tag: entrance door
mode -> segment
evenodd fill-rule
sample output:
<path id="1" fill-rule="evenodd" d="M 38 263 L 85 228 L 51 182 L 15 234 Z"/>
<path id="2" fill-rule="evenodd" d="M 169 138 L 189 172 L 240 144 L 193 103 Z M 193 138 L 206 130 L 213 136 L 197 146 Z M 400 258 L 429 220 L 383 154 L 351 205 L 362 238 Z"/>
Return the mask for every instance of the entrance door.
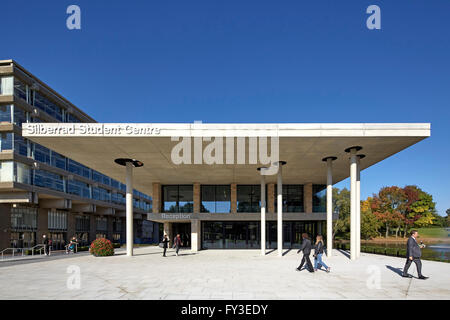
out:
<path id="1" fill-rule="evenodd" d="M 182 247 L 187 248 L 191 247 L 191 223 L 173 223 L 172 226 L 172 239 L 169 240 L 172 241 L 174 237 L 178 234 L 180 234 L 181 240 L 183 244 Z"/>

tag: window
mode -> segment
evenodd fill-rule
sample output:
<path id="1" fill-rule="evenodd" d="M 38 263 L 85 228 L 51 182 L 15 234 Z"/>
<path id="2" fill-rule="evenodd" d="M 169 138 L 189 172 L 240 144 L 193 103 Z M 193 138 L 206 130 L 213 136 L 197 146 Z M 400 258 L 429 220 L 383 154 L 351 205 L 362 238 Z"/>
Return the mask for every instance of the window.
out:
<path id="1" fill-rule="evenodd" d="M 304 212 L 303 199 L 303 185 L 283 185 L 282 188 L 283 208 L 283 212 Z M 275 212 L 277 209 L 277 185 L 276 184 L 274 190 Z"/>
<path id="2" fill-rule="evenodd" d="M 260 212 L 260 194 L 261 192 L 260 185 L 237 185 L 237 212 Z"/>
<path id="3" fill-rule="evenodd" d="M 58 168 L 65 170 L 66 170 L 66 158 L 57 152 L 51 151 L 51 165 Z"/>
<path id="4" fill-rule="evenodd" d="M 15 153 L 28 157 L 29 155 L 28 141 L 21 136 L 22 135 L 14 134 L 14 149 Z"/>
<path id="5" fill-rule="evenodd" d="M 230 185 L 201 185 L 201 212 L 212 213 L 229 213 L 231 209 L 231 190 Z"/>
<path id="6" fill-rule="evenodd" d="M 117 233 L 121 233 L 122 231 L 122 219 L 120 218 L 114 218 L 113 221 L 113 232 Z"/>
<path id="7" fill-rule="evenodd" d="M 34 159 L 41 162 L 51 165 L 51 159 L 50 150 L 47 148 L 35 143 L 34 146 Z"/>
<path id="8" fill-rule="evenodd" d="M 14 95 L 26 101 L 27 101 L 27 86 L 22 82 L 16 78 L 14 78 Z"/>
<path id="9" fill-rule="evenodd" d="M 37 230 L 37 208 L 27 207 L 12 207 L 11 210 L 11 229 L 16 230 Z"/>
<path id="10" fill-rule="evenodd" d="M 117 180 L 113 179 L 111 179 L 111 186 L 114 188 L 119 189 L 119 182 Z"/>
<path id="11" fill-rule="evenodd" d="M 91 177 L 91 169 L 73 160 L 69 159 L 68 160 L 68 171 L 90 179 Z"/>
<path id="12" fill-rule="evenodd" d="M 326 212 L 326 185 L 313 185 L 313 212 Z"/>
<path id="13" fill-rule="evenodd" d="M 34 173 L 33 184 L 37 186 L 51 189 L 62 192 L 65 192 L 65 187 L 64 180 L 63 176 L 56 174 L 43 170 L 34 170 Z"/>
<path id="14" fill-rule="evenodd" d="M 56 211 L 49 210 L 48 213 L 48 229 L 51 230 L 67 230 L 67 212 L 63 211 L 56 210 Z"/>
<path id="15" fill-rule="evenodd" d="M 0 134 L 0 151 L 11 150 L 13 149 L 13 133 L 9 132 L 3 132 L 1 133 Z"/>
<path id="16" fill-rule="evenodd" d="M 38 92 L 34 92 L 34 105 L 54 118 L 62 122 L 63 121 L 63 117 L 62 115 L 63 113 L 61 108 L 49 100 L 41 94 Z"/>
<path id="17" fill-rule="evenodd" d="M 111 200 L 113 203 L 120 204 L 124 204 L 126 203 L 126 199 L 124 195 L 120 193 L 116 192 L 112 192 L 111 195 Z"/>
<path id="18" fill-rule="evenodd" d="M 14 81 L 12 76 L 7 76 L 9 77 L 1 77 L 0 80 L 0 95 L 13 95 L 13 85 Z"/>
<path id="19" fill-rule="evenodd" d="M 7 122 L 11 123 L 12 121 L 12 105 L 1 105 L 0 108 L 0 122 Z"/>
<path id="20" fill-rule="evenodd" d="M 105 217 L 96 217 L 96 230 L 99 231 L 107 231 L 107 218 Z"/>
<path id="21" fill-rule="evenodd" d="M 89 184 L 76 180 L 69 180 L 67 184 L 68 186 L 67 192 L 71 194 L 77 195 L 84 198 L 91 198 L 90 189 L 90 188 Z"/>
<path id="22" fill-rule="evenodd" d="M 13 106 L 13 123 L 16 125 L 21 127 L 22 125 L 22 123 L 26 123 L 27 121 L 27 114 L 24 110 L 17 106 Z"/>
<path id="23" fill-rule="evenodd" d="M 111 202 L 111 195 L 110 191 L 100 187 L 92 187 L 92 199 L 98 200 L 100 201 Z"/>
<path id="24" fill-rule="evenodd" d="M 19 162 L 15 162 L 15 181 L 20 183 L 27 184 L 31 184 L 31 167 L 28 165 Z"/>
<path id="25" fill-rule="evenodd" d="M 0 162 L 0 182 L 12 182 L 14 178 L 14 164 L 12 161 L 8 161 L 6 162 Z"/>
<path id="26" fill-rule="evenodd" d="M 80 123 L 81 121 L 76 117 L 69 113 L 66 113 L 66 122 L 71 123 Z"/>
<path id="27" fill-rule="evenodd" d="M 163 191 L 162 193 L 163 197 L 163 212 L 180 213 L 193 213 L 193 185 L 171 185 L 162 187 Z"/>
<path id="28" fill-rule="evenodd" d="M 90 230 L 90 217 L 87 215 L 77 215 L 75 218 L 75 228 L 76 232 L 89 232 Z"/>

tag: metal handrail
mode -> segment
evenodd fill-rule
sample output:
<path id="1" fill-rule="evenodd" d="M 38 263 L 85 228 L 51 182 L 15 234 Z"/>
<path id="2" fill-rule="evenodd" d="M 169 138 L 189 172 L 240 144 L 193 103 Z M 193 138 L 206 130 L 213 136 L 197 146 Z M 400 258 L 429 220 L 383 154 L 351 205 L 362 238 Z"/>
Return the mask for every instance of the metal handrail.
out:
<path id="1" fill-rule="evenodd" d="M 31 250 L 32 252 L 32 256 L 34 256 L 34 252 L 36 248 L 41 247 L 37 250 L 39 250 L 39 254 L 42 255 L 42 251 L 45 247 L 45 245 L 43 244 L 39 244 L 35 246 L 30 248 L 6 248 L 1 251 L 1 258 L 3 261 L 5 251 L 10 250 L 12 250 L 12 257 L 16 256 L 15 255 L 15 251 L 21 251 L 21 256 L 24 256 L 24 252 L 27 250 Z"/>

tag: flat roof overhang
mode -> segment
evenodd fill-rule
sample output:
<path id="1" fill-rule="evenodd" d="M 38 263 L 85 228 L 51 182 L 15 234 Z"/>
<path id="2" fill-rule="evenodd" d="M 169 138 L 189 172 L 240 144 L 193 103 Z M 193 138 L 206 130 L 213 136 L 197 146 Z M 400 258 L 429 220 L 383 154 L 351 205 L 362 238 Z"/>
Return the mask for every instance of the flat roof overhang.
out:
<path id="1" fill-rule="evenodd" d="M 152 183 L 157 182 L 164 184 L 191 184 L 195 182 L 203 184 L 260 184 L 260 176 L 257 170 L 262 164 L 248 164 L 248 137 L 279 137 L 279 159 L 288 162 L 283 168 L 283 183 L 289 184 L 298 183 L 326 184 L 326 163 L 321 160 L 329 156 L 338 157 L 333 163 L 333 182 L 336 183 L 349 177 L 349 154 L 344 150 L 355 145 L 364 148 L 357 154 L 364 154 L 365 158 L 361 160 L 361 170 L 365 169 L 430 136 L 430 123 L 389 123 L 309 124 L 293 123 L 271 124 L 214 124 L 192 123 L 184 124 L 168 123 L 23 123 L 23 136 L 119 181 L 125 183 L 125 169 L 113 161 L 117 158 L 139 159 L 145 165 L 134 170 L 134 188 L 152 196 Z M 180 141 L 172 141 L 172 137 L 188 137 L 195 138 L 224 137 L 223 148 L 225 163 L 226 143 L 225 137 L 246 137 L 246 164 L 236 164 L 237 147 L 236 138 L 234 145 L 234 164 L 175 164 L 171 160 L 172 149 Z M 276 183 L 276 175 L 266 177 L 267 183 Z M 191 158 L 193 163 L 194 155 L 194 141 L 191 145 Z M 203 152 L 210 141 L 203 141 Z"/>

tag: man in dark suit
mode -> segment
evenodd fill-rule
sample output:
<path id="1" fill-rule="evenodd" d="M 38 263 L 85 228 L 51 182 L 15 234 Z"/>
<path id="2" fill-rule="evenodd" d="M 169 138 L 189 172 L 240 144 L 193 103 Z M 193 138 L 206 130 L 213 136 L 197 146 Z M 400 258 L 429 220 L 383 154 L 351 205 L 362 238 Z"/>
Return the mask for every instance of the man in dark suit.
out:
<path id="1" fill-rule="evenodd" d="M 163 247 L 163 257 L 166 257 L 166 253 L 168 246 L 169 240 L 167 234 L 165 234 L 163 240 L 162 239 Z"/>
<path id="2" fill-rule="evenodd" d="M 411 278 L 412 276 L 408 274 L 408 269 L 413 261 L 416 265 L 418 274 L 418 278 L 424 280 L 429 278 L 424 276 L 421 274 L 422 264 L 420 259 L 421 255 L 421 250 L 424 246 L 423 244 L 419 245 L 417 242 L 418 232 L 415 230 L 413 230 L 410 237 L 407 242 L 407 249 L 406 256 L 407 260 L 404 268 L 402 276 L 407 278 Z"/>
<path id="3" fill-rule="evenodd" d="M 303 252 L 303 257 L 299 266 L 296 270 L 300 272 L 306 260 L 306 264 L 310 272 L 313 273 L 314 271 L 312 264 L 310 260 L 309 256 L 311 252 L 312 246 L 307 233 L 303 233 L 302 236 L 303 239 L 301 247 L 298 251 L 299 254 L 302 250 Z"/>

